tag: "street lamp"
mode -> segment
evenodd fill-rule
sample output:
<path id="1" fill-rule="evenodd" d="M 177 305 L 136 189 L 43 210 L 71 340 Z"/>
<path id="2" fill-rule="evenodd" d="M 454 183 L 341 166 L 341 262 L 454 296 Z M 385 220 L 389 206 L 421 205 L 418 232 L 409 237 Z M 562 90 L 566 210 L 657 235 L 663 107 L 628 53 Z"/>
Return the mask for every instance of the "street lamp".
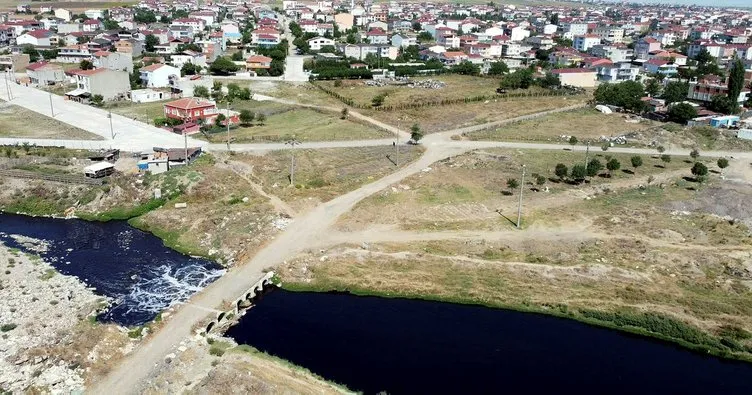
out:
<path id="1" fill-rule="evenodd" d="M 227 142 L 227 148 L 229 152 L 230 148 L 230 103 L 228 99 L 226 107 L 226 118 L 225 120 L 226 124 Z"/>
<path id="2" fill-rule="evenodd" d="M 524 180 L 526 167 L 524 164 L 522 167 L 522 171 L 520 187 L 519 195 L 518 210 L 518 214 L 517 221 L 516 225 L 517 229 L 520 229 L 521 223 L 521 210 L 522 198 L 524 187 Z"/>
<path id="3" fill-rule="evenodd" d="M 110 109 L 108 112 L 107 118 L 108 116 L 110 126 L 111 134 L 111 138 L 114 140 L 115 137 L 114 132 L 112 120 L 112 114 Z"/>
<path id="4" fill-rule="evenodd" d="M 295 162 L 294 149 L 296 145 L 300 145 L 301 143 L 293 137 L 294 138 L 284 143 L 291 146 L 291 158 L 290 179 L 290 186 L 294 185 L 294 176 Z"/>

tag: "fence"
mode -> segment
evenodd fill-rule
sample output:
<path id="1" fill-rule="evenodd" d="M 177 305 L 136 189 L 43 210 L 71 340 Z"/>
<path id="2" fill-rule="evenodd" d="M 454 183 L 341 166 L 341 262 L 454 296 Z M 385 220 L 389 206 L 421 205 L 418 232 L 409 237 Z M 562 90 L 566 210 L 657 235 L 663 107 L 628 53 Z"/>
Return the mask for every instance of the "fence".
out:
<path id="1" fill-rule="evenodd" d="M 351 98 L 342 95 L 332 90 L 312 82 L 312 84 L 327 94 L 349 106 L 360 109 L 371 109 L 379 111 L 389 111 L 411 109 L 415 109 L 427 107 L 451 105 L 465 103 L 474 103 L 483 101 L 498 100 L 506 100 L 514 98 L 527 98 L 544 97 L 567 96 L 573 96 L 584 95 L 580 92 L 573 92 L 566 90 L 552 90 L 544 92 L 539 92 L 527 93 L 529 92 L 486 95 L 452 99 L 442 99 L 433 101 L 421 102 L 404 103 L 396 105 L 374 107 L 366 104 L 357 103 Z"/>
<path id="2" fill-rule="evenodd" d="M 29 171 L 17 170 L 0 170 L 0 175 L 8 177 L 27 179 L 38 179 L 71 184 L 104 185 L 104 179 L 93 179 L 82 176 L 70 175 L 58 175 L 41 173 Z"/>

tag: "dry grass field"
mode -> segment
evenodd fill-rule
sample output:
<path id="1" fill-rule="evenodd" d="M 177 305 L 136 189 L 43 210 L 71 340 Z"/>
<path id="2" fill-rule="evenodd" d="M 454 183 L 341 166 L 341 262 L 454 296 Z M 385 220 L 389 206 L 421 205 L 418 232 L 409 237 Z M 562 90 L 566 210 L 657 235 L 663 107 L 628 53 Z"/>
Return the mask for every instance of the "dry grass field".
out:
<path id="1" fill-rule="evenodd" d="M 610 156 L 621 163 L 621 169 L 612 173 L 610 177 L 605 169 L 597 176 L 580 185 L 573 185 L 569 182 L 559 180 L 554 173 L 555 165 L 562 163 L 569 167 L 585 161 L 585 154 L 566 151 L 548 151 L 491 149 L 468 153 L 434 164 L 428 170 L 409 177 L 393 187 L 361 201 L 352 212 L 344 215 L 339 221 L 339 229 L 343 231 L 362 230 L 374 224 L 392 225 L 402 229 L 426 230 L 465 229 L 497 230 L 509 228 L 509 218 L 515 217 L 519 190 L 510 190 L 507 186 L 507 179 L 521 180 L 522 164 L 526 165 L 525 194 L 525 212 L 531 207 L 549 207 L 565 205 L 572 201 L 602 193 L 606 190 L 616 190 L 648 184 L 649 178 L 653 177 L 652 184 L 666 183 L 669 178 L 689 174 L 690 165 L 675 156 L 668 164 L 655 157 L 641 156 L 644 164 L 636 169 L 632 168 L 629 155 L 591 152 L 590 159 L 597 158 L 603 165 Z M 542 185 L 536 185 L 535 175 L 541 175 L 546 182 Z M 526 223 L 533 220 L 531 216 L 525 216 Z"/>
<path id="2" fill-rule="evenodd" d="M 0 104 L 0 137 L 38 138 L 53 139 L 99 140 L 103 138 L 102 137 L 58 121 L 49 117 L 3 101 Z"/>
<path id="3" fill-rule="evenodd" d="M 492 130 L 473 132 L 465 135 L 473 140 L 513 140 L 536 141 L 556 141 L 561 140 L 561 136 L 575 136 L 581 141 L 589 140 L 596 141 L 602 136 L 611 137 L 619 136 L 627 133 L 643 131 L 658 124 L 651 121 L 636 122 L 632 119 L 622 114 L 603 114 L 591 108 L 586 108 L 573 111 L 559 113 L 538 118 L 533 120 L 517 122 Z"/>
<path id="4" fill-rule="evenodd" d="M 279 112 L 269 115 L 263 123 L 255 122 L 254 126 L 242 127 L 231 130 L 231 137 L 234 142 L 241 143 L 247 142 L 286 141 L 294 138 L 303 142 L 312 141 L 354 140 L 386 138 L 394 135 L 390 133 L 366 124 L 359 123 L 350 119 L 342 120 L 336 113 L 326 112 L 303 108 L 294 109 L 290 108 L 285 111 Z M 207 139 L 212 142 L 226 142 L 226 133 L 208 134 Z"/>
<path id="5" fill-rule="evenodd" d="M 394 111 L 358 110 L 364 114 L 391 125 L 397 126 L 404 130 L 408 130 L 414 123 L 419 124 L 424 132 L 430 133 L 444 131 L 469 126 L 492 122 L 559 108 L 587 103 L 588 97 L 583 95 L 566 97 L 544 97 L 501 99 L 484 102 L 425 107 L 418 109 L 410 109 Z"/>

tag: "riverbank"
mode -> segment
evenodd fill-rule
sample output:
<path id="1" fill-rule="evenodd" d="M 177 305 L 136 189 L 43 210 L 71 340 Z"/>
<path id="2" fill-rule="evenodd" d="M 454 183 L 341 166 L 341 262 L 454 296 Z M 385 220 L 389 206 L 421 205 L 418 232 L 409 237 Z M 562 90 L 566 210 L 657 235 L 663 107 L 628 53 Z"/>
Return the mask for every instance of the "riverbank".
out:
<path id="1" fill-rule="evenodd" d="M 514 303 L 501 303 L 470 297 L 457 295 L 449 297 L 413 292 L 404 292 L 346 285 L 320 284 L 300 282 L 283 282 L 282 289 L 293 292 L 342 293 L 357 296 L 368 296 L 398 299 L 411 299 L 476 306 L 551 316 L 572 320 L 590 325 L 647 337 L 672 343 L 702 354 L 748 362 L 752 362 L 752 348 L 739 344 L 737 340 L 730 337 L 720 337 L 711 335 L 698 328 L 676 319 L 662 314 L 632 310 L 609 311 L 579 308 L 571 308 L 565 304 L 537 304 L 532 302 Z M 737 332 L 745 340 L 748 334 Z"/>
<path id="2" fill-rule="evenodd" d="M 16 393 L 33 389 L 63 393 L 68 393 L 83 390 L 86 380 L 94 373 L 100 372 L 121 355 L 120 351 L 128 342 L 115 326 L 96 324 L 95 319 L 97 311 L 108 303 L 108 298 L 97 295 L 82 282 L 73 276 L 62 275 L 37 255 L 27 254 L 0 243 L 0 305 L 0 328 L 3 346 L 0 346 L 0 389 Z M 44 242 L 19 236 L 11 236 L 17 242 L 34 251 L 42 252 L 47 248 Z"/>

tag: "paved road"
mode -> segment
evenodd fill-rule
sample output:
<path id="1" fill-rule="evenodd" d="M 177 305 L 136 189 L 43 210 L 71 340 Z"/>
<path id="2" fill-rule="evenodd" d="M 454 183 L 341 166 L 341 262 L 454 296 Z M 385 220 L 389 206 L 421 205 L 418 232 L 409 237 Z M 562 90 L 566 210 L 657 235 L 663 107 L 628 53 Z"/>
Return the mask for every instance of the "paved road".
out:
<path id="1" fill-rule="evenodd" d="M 104 147 L 118 148 L 127 151 L 144 151 L 156 146 L 165 147 L 181 147 L 185 144 L 183 137 L 175 134 L 117 114 L 112 114 L 112 129 L 116 135 L 112 139 L 108 111 L 68 100 L 32 87 L 26 87 L 21 85 L 11 84 L 12 94 L 11 103 L 47 116 L 51 116 L 50 101 L 51 96 L 54 110 L 54 118 L 60 121 L 103 137 L 106 141 L 94 141 L 90 143 Z M 204 146 L 205 142 L 189 138 L 189 146 Z M 72 142 L 65 145 L 72 147 L 79 147 L 82 142 Z M 27 142 L 32 139 L 19 139 Z M 38 144 L 43 145 L 41 140 Z M 2 98 L 7 99 L 7 95 Z"/>

